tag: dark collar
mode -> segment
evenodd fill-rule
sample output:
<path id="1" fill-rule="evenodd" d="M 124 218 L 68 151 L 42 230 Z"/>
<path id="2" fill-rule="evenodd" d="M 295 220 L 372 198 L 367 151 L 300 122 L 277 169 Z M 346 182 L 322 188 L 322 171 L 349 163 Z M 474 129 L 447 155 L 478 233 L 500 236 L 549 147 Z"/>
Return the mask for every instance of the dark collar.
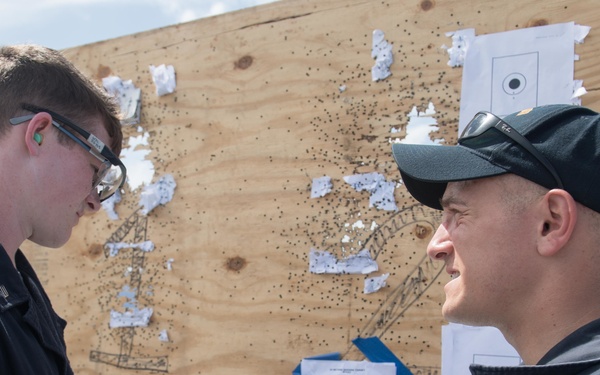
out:
<path id="1" fill-rule="evenodd" d="M 562 340 L 555 346 L 539 361 L 539 365 L 579 361 L 584 361 L 599 358 L 598 349 L 600 346 L 600 318 L 587 324 L 575 331 Z"/>
<path id="2" fill-rule="evenodd" d="M 19 249 L 15 255 L 15 260 L 17 268 L 14 267 L 11 260 L 2 245 L 0 245 L 0 311 L 3 311 L 14 306 L 28 301 L 30 295 L 20 274 L 24 274 L 37 280 L 33 269 L 23 253 Z"/>

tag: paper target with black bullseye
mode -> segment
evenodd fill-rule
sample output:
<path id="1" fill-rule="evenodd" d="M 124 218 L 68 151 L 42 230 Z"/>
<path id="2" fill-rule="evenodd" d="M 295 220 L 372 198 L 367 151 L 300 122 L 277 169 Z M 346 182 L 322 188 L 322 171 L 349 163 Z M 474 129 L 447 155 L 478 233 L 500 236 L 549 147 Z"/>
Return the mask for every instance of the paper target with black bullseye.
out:
<path id="1" fill-rule="evenodd" d="M 491 102 L 490 107 L 492 112 L 503 115 L 518 111 L 522 109 L 537 106 L 539 93 L 538 81 L 539 73 L 539 53 L 537 52 L 523 54 L 497 57 L 492 58 L 492 73 Z"/>
<path id="2" fill-rule="evenodd" d="M 514 96 L 517 95 L 523 91 L 527 85 L 527 79 L 523 74 L 519 73 L 511 73 L 504 79 L 503 84 L 503 88 L 506 94 Z"/>

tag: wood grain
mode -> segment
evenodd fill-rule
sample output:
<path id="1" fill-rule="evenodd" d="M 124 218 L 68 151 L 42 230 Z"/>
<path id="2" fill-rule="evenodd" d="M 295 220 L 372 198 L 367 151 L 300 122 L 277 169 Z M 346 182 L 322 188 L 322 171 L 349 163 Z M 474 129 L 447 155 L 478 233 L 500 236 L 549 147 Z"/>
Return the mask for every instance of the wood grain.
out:
<path id="1" fill-rule="evenodd" d="M 338 351 L 347 359 L 363 359 L 350 342 L 357 336 L 377 335 L 416 374 L 439 374 L 444 274 L 441 266 L 425 258 L 425 247 L 439 221 L 438 214 L 415 203 L 400 184 L 395 192 L 398 213 L 370 208 L 368 194 L 354 191 L 342 178 L 355 173 L 380 172 L 391 182 L 400 178 L 390 153 L 391 127 L 405 129 L 413 105 L 423 110 L 432 101 L 440 129 L 436 135 L 452 145 L 456 139 L 462 69 L 447 67 L 448 58 L 441 46 L 452 42 L 444 33 L 473 26 L 478 35 L 552 23 L 569 22 L 592 26 L 592 32 L 575 50 L 580 56 L 575 73 L 589 91 L 582 104 L 599 109 L 600 64 L 598 59 L 600 12 L 595 1 L 515 1 L 403 0 L 397 1 L 283 0 L 276 3 L 66 50 L 64 54 L 86 73 L 98 80 L 110 74 L 131 80 L 142 89 L 142 129 L 148 133 L 156 177 L 172 173 L 177 183 L 174 200 L 143 217 L 137 213 L 140 191 L 128 191 L 117 209 L 121 219 L 112 222 L 103 211 L 81 222 L 66 247 L 56 250 L 26 244 L 25 249 L 44 281 L 57 311 L 68 320 L 67 339 L 71 361 L 77 374 L 171 373 L 176 374 L 289 374 L 303 357 Z M 387 288 L 368 296 L 362 292 L 365 275 L 315 275 L 308 272 L 309 249 L 329 250 L 339 256 L 355 253 L 365 246 L 377 257 L 381 273 L 390 273 Z M 148 328 L 109 329 L 109 310 L 120 310 L 127 299 L 118 296 L 125 286 L 135 288 L 139 306 L 155 308 Z M 371 34 L 379 28 L 394 45 L 393 76 L 381 82 L 371 82 Z M 177 75 L 176 93 L 156 98 L 148 65 L 173 64 Z M 157 248 L 149 254 L 127 248 L 116 257 L 106 257 L 102 245 L 117 232 L 127 241 L 151 239 Z M 333 192 L 322 198 L 310 199 L 311 178 L 327 175 L 333 179 Z M 137 126 L 124 129 L 127 137 L 139 135 Z M 159 342 L 159 333 L 166 328 L 171 341 Z M 366 229 L 351 229 L 359 219 L 366 224 Z M 380 225 L 376 231 L 369 229 L 372 221 Z M 354 242 L 341 242 L 347 234 Z M 165 264 L 172 257 L 172 271 Z"/>

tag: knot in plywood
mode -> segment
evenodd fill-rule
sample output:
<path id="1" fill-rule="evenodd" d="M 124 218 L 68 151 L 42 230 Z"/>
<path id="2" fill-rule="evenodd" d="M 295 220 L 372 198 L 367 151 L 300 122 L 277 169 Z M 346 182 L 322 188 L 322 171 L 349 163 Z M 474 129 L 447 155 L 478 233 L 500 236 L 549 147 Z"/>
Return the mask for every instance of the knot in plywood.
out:
<path id="1" fill-rule="evenodd" d="M 254 59 L 253 57 L 249 55 L 245 55 L 239 59 L 234 63 L 235 68 L 238 69 L 242 69 L 242 70 L 246 69 L 252 65 Z"/>
<path id="2" fill-rule="evenodd" d="M 420 4 L 422 10 L 424 11 L 428 11 L 432 9 L 435 5 L 435 3 L 431 0 L 423 0 Z"/>
<path id="3" fill-rule="evenodd" d="M 112 71 L 110 67 L 100 64 L 98 67 L 96 74 L 96 78 L 101 79 L 110 76 L 112 73 Z"/>
<path id="4" fill-rule="evenodd" d="M 226 266 L 227 270 L 234 271 L 239 271 L 243 269 L 246 265 L 247 263 L 245 259 L 241 257 L 237 256 L 236 257 L 228 258 L 226 262 Z"/>
<path id="5" fill-rule="evenodd" d="M 88 254 L 93 258 L 97 257 L 101 254 L 103 253 L 103 247 L 101 244 L 97 243 L 89 246 L 88 250 Z"/>
<path id="6" fill-rule="evenodd" d="M 548 20 L 544 19 L 534 19 L 529 22 L 527 27 L 545 26 L 550 24 L 549 23 Z"/>
<path id="7" fill-rule="evenodd" d="M 414 233 L 416 237 L 420 239 L 424 239 L 428 237 L 431 233 L 431 228 L 417 224 L 418 225 L 415 225 Z"/>

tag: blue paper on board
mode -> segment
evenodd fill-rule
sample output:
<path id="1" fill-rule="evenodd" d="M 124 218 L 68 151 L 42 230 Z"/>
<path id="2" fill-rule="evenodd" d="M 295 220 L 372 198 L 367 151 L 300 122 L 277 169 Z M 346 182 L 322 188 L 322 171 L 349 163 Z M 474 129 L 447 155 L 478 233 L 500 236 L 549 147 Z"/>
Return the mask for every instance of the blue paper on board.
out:
<path id="1" fill-rule="evenodd" d="M 392 362 L 396 364 L 396 375 L 412 375 L 408 368 L 388 349 L 378 337 L 362 338 L 358 337 L 352 341 L 357 348 L 372 362 Z"/>

